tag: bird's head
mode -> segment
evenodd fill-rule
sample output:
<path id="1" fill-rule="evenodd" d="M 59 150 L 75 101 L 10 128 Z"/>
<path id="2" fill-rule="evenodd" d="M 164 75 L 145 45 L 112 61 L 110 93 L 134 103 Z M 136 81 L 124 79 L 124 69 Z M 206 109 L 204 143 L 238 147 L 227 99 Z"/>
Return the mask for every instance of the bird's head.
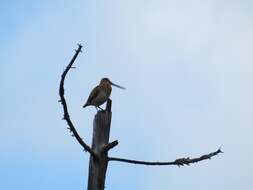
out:
<path id="1" fill-rule="evenodd" d="M 105 84 L 113 85 L 114 86 L 121 89 L 125 89 L 125 88 L 112 82 L 111 82 L 109 78 L 102 78 L 100 82 L 100 85 Z"/>

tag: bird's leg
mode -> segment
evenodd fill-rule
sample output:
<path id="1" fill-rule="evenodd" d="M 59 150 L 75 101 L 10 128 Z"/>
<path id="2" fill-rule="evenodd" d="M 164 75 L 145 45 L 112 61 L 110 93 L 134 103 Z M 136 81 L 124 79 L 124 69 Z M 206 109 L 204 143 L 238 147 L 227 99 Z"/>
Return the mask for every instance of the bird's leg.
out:
<path id="1" fill-rule="evenodd" d="M 96 109 L 96 111 L 100 111 L 98 109 L 98 107 L 94 106 Z"/>
<path id="2" fill-rule="evenodd" d="M 102 111 L 104 112 L 106 111 L 99 106 L 96 107 L 98 108 Z"/>

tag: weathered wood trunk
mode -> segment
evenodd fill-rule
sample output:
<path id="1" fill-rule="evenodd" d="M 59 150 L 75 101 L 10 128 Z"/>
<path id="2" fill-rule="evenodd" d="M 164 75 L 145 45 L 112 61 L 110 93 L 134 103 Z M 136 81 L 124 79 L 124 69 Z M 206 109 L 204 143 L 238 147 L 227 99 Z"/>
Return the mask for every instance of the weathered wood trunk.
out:
<path id="1" fill-rule="evenodd" d="M 103 147 L 109 143 L 110 128 L 111 120 L 111 100 L 109 100 L 106 107 L 106 111 L 98 111 L 96 115 L 95 116 L 93 123 L 93 131 L 92 148 L 95 153 L 96 153 L 97 157 L 90 156 L 89 169 L 88 186 L 87 190 L 104 190 L 105 181 L 108 162 L 107 157 L 107 151 L 103 151 Z"/>

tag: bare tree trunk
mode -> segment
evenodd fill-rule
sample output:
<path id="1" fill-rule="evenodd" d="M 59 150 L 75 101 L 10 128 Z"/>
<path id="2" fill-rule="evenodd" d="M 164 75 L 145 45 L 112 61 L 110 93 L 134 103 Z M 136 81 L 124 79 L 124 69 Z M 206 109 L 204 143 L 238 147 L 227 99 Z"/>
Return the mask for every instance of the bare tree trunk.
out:
<path id="1" fill-rule="evenodd" d="M 111 100 L 108 100 L 107 104 L 106 111 L 99 111 L 95 116 L 93 123 L 93 133 L 92 146 L 92 150 L 94 151 L 97 156 L 95 157 L 91 155 L 90 157 L 89 168 L 88 186 L 87 190 L 104 190 L 105 181 L 106 173 L 108 162 L 108 151 L 105 151 L 105 146 L 108 145 L 109 141 L 110 128 L 111 120 Z"/>

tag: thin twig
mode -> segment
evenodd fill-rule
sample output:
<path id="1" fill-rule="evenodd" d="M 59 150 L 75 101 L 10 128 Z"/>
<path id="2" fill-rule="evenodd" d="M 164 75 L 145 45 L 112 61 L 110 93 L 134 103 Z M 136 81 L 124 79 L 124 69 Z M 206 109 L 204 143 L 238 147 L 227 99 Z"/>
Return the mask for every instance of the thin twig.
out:
<path id="1" fill-rule="evenodd" d="M 60 98 L 59 103 L 60 101 L 63 107 L 64 115 L 63 119 L 66 120 L 67 123 L 69 127 L 70 132 L 72 132 L 72 136 L 74 136 L 79 143 L 84 149 L 85 151 L 89 152 L 92 156 L 96 156 L 94 152 L 82 139 L 79 135 L 74 126 L 70 118 L 70 116 L 68 112 L 67 104 L 64 95 L 64 84 L 65 78 L 68 72 L 71 68 L 73 68 L 72 66 L 79 53 L 81 52 L 82 46 L 81 44 L 78 44 L 78 49 L 77 49 L 75 54 L 68 65 L 67 66 L 63 72 L 61 76 L 61 78 L 59 90 L 59 94 Z"/>
<path id="2" fill-rule="evenodd" d="M 103 147 L 102 152 L 107 152 L 111 149 L 118 145 L 118 140 L 116 140 L 108 144 Z"/>
<path id="3" fill-rule="evenodd" d="M 197 158 L 192 158 L 192 159 L 188 157 L 186 158 L 181 158 L 174 160 L 176 161 L 168 162 L 151 162 L 145 161 L 133 160 L 121 158 L 112 157 L 108 157 L 108 161 L 116 161 L 128 163 L 134 164 L 147 165 L 159 166 L 160 165 L 175 165 L 180 166 L 189 165 L 193 163 L 199 162 L 205 160 L 210 159 L 214 156 L 218 155 L 219 153 L 223 153 L 220 148 L 217 151 L 213 152 L 212 152 L 208 154 L 203 155 Z"/>

